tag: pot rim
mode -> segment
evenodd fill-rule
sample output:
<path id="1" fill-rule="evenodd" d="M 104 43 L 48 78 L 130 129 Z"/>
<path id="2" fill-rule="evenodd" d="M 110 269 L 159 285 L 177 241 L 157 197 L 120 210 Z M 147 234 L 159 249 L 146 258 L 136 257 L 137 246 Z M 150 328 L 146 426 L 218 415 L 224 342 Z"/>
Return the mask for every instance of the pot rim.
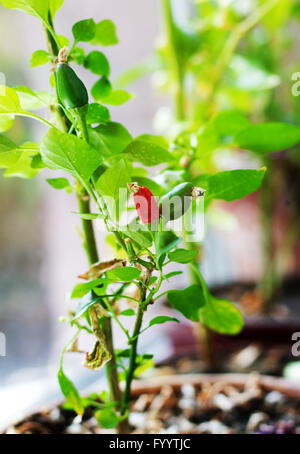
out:
<path id="1" fill-rule="evenodd" d="M 181 388 L 185 384 L 199 385 L 203 383 L 210 383 L 212 384 L 221 381 L 229 384 L 230 383 L 242 387 L 251 376 L 251 373 L 245 374 L 232 373 L 224 374 L 204 374 L 189 374 L 167 375 L 163 375 L 144 380 L 135 380 L 133 384 L 132 395 L 135 396 L 148 392 L 157 393 L 165 386 L 171 386 L 176 390 Z M 289 397 L 293 398 L 300 399 L 300 385 L 284 378 L 265 375 L 255 374 L 261 387 L 267 391 L 277 391 Z"/>

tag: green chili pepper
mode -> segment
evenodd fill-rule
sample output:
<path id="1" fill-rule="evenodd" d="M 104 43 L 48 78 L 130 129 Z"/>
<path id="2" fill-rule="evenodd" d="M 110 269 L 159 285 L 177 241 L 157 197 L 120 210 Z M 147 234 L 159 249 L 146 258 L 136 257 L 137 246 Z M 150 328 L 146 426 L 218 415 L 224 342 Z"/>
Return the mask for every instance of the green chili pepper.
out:
<path id="1" fill-rule="evenodd" d="M 60 100 L 66 108 L 70 109 L 74 109 L 83 107 L 88 104 L 88 93 L 86 87 L 76 74 L 74 70 L 69 66 L 67 62 L 67 58 L 66 49 L 62 49 L 59 55 L 58 64 L 56 72 L 56 77 L 58 96 Z"/>
<path id="2" fill-rule="evenodd" d="M 183 216 L 187 211 L 190 207 L 193 198 L 196 198 L 200 196 L 204 196 L 205 192 L 203 189 L 194 187 L 192 183 L 186 182 L 180 184 L 174 188 L 160 199 L 159 206 L 160 214 L 164 216 L 168 220 L 175 220 Z"/>

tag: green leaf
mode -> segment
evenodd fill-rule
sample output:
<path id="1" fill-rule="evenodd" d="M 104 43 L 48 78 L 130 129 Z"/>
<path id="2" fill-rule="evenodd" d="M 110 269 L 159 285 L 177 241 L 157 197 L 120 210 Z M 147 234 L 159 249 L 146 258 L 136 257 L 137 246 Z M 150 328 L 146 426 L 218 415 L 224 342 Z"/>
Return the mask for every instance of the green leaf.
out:
<path id="1" fill-rule="evenodd" d="M 147 135 L 146 134 L 138 137 L 132 141 L 124 151 L 131 160 L 135 162 L 139 162 L 146 166 L 155 166 L 162 163 L 166 163 L 172 161 L 173 157 L 168 150 L 169 146 L 167 141 L 163 137 Z"/>
<path id="2" fill-rule="evenodd" d="M 81 401 L 80 395 L 79 394 L 72 381 L 68 379 L 68 378 L 64 373 L 62 369 L 60 369 L 58 373 L 58 379 L 61 390 L 66 399 L 68 404 L 71 405 L 75 412 L 80 415 L 83 415 L 84 411 L 84 407 Z"/>
<path id="3" fill-rule="evenodd" d="M 141 272 L 141 271 L 133 267 L 124 267 L 122 268 L 118 268 L 107 272 L 107 276 L 111 279 L 115 279 L 119 280 L 123 282 L 128 282 L 136 280 L 134 279 L 139 279 Z"/>
<path id="4" fill-rule="evenodd" d="M 91 143 L 97 150 L 102 156 L 107 157 L 121 153 L 127 146 L 131 141 L 132 137 L 125 127 L 118 123 L 112 122 L 108 122 L 110 123 L 100 125 L 96 128 L 90 130 L 90 137 Z"/>
<path id="5" fill-rule="evenodd" d="M 14 123 L 14 117 L 12 116 L 6 116 L 0 115 L 0 132 L 5 132 L 12 128 L 12 127 Z M 1 87 L 0 89 L 1 91 Z"/>
<path id="6" fill-rule="evenodd" d="M 240 311 L 229 301 L 225 300 L 217 299 L 211 296 L 208 303 L 203 307 L 201 307 L 199 312 L 200 316 L 200 319 L 205 326 L 213 330 L 222 334 L 234 335 L 239 333 L 242 329 L 244 324 L 242 315 Z"/>
<path id="7" fill-rule="evenodd" d="M 0 168 L 6 168 L 12 165 L 19 159 L 21 155 L 21 151 L 15 143 L 13 142 L 8 138 L 2 135 L 0 135 Z"/>
<path id="8" fill-rule="evenodd" d="M 122 350 L 117 350 L 116 353 L 116 357 L 119 358 L 129 358 L 130 356 L 130 349 L 126 349 Z"/>
<path id="9" fill-rule="evenodd" d="M 157 276 L 152 276 L 149 281 L 148 287 L 149 286 L 150 288 L 153 284 L 154 285 L 158 278 Z"/>
<path id="10" fill-rule="evenodd" d="M 194 250 L 176 249 L 175 251 L 169 253 L 168 256 L 169 260 L 173 262 L 184 264 L 191 263 L 198 254 L 198 250 Z"/>
<path id="11" fill-rule="evenodd" d="M 88 19 L 86 20 L 82 20 L 74 24 L 72 30 L 73 35 L 76 43 L 81 42 L 87 42 L 91 41 L 94 37 L 96 32 L 96 24 L 94 20 L 92 19 Z"/>
<path id="12" fill-rule="evenodd" d="M 167 280 L 172 279 L 170 278 L 175 277 L 179 275 L 181 275 L 184 273 L 181 271 L 173 271 L 175 272 L 171 272 L 164 276 L 164 279 Z"/>
<path id="13" fill-rule="evenodd" d="M 56 35 L 58 42 L 61 48 L 64 47 L 68 47 L 70 43 L 70 41 L 66 36 L 62 35 Z M 77 49 L 76 47 L 75 49 Z"/>
<path id="14" fill-rule="evenodd" d="M 148 61 L 140 63 L 134 66 L 127 70 L 117 77 L 114 81 L 114 87 L 119 89 L 123 89 L 127 87 L 136 81 L 154 72 L 158 67 L 156 60 L 153 58 Z"/>
<path id="15" fill-rule="evenodd" d="M 183 26 L 181 25 L 179 26 L 173 18 L 172 30 L 173 28 L 172 33 L 175 47 L 178 58 L 181 65 L 186 65 L 192 55 L 196 53 L 199 48 L 199 39 L 198 34 L 196 34 L 192 28 L 187 25 Z"/>
<path id="16" fill-rule="evenodd" d="M 156 196 L 160 196 L 164 194 L 165 192 L 164 188 L 163 188 L 157 183 L 153 180 L 149 178 L 146 177 L 133 175 L 132 177 L 132 181 L 137 182 L 138 185 L 141 186 L 147 187 L 152 193 L 152 194 Z"/>
<path id="17" fill-rule="evenodd" d="M 228 69 L 229 79 L 227 83 L 241 90 L 250 91 L 257 91 L 268 90 L 272 89 L 276 87 L 280 84 L 280 78 L 277 74 L 272 74 L 261 66 L 259 66 L 256 62 L 239 55 L 235 55 L 231 60 Z"/>
<path id="18" fill-rule="evenodd" d="M 155 244 L 158 263 L 161 268 L 162 266 L 164 261 L 167 254 L 173 249 L 174 249 L 181 240 L 181 239 L 176 236 L 174 232 L 170 231 L 166 231 L 164 232 L 155 232 L 154 236 L 154 240 Z"/>
<path id="19" fill-rule="evenodd" d="M 104 104 L 109 105 L 117 106 L 122 105 L 129 101 L 130 99 L 134 98 L 134 95 L 127 92 L 126 90 L 119 89 L 117 90 L 113 90 L 109 92 L 106 96 L 101 95 L 100 99 Z"/>
<path id="20" fill-rule="evenodd" d="M 242 198 L 256 191 L 261 185 L 266 172 L 266 168 L 256 170 L 254 169 L 246 169 L 227 171 L 220 172 L 209 177 L 207 185 L 207 191 L 205 199 L 207 203 L 210 199 L 221 199 L 228 202 Z"/>
<path id="21" fill-rule="evenodd" d="M 135 315 L 135 311 L 132 309 L 128 309 L 123 311 L 119 314 L 122 316 L 133 316 Z"/>
<path id="22" fill-rule="evenodd" d="M 89 282 L 81 284 L 76 285 L 73 289 L 72 293 L 71 294 L 71 299 L 81 298 L 83 297 L 92 290 L 97 287 L 106 282 L 105 279 L 96 279 Z"/>
<path id="23" fill-rule="evenodd" d="M 79 47 L 75 47 L 70 53 L 69 56 L 70 60 L 74 60 L 78 65 L 83 65 L 85 61 L 86 55 L 85 51 L 83 48 Z"/>
<path id="24" fill-rule="evenodd" d="M 18 95 L 21 106 L 21 108 L 27 111 L 36 110 L 41 109 L 47 107 L 51 104 L 51 94 L 46 91 L 39 92 L 37 93 L 28 87 L 24 86 L 15 86 L 14 89 Z"/>
<path id="25" fill-rule="evenodd" d="M 197 285 L 193 285 L 183 290 L 172 290 L 167 293 L 167 299 L 170 305 L 175 309 L 181 313 L 187 318 L 195 322 L 199 321 L 199 311 L 205 304 L 205 296 L 202 288 Z"/>
<path id="26" fill-rule="evenodd" d="M 250 126 L 249 120 L 241 113 L 236 111 L 228 110 L 229 111 L 224 111 L 220 113 L 213 119 L 212 123 L 218 133 L 219 137 L 219 142 L 226 144 L 232 143 L 236 135 Z"/>
<path id="27" fill-rule="evenodd" d="M 172 317 L 166 316 L 158 316 L 156 317 L 150 321 L 149 326 L 150 327 L 156 325 L 163 324 L 167 322 L 173 322 L 180 323 L 178 319 Z"/>
<path id="28" fill-rule="evenodd" d="M 31 67 L 35 67 L 44 65 L 51 61 L 51 57 L 49 53 L 44 50 L 38 50 L 34 52 L 31 57 L 31 63 L 30 61 Z"/>
<path id="29" fill-rule="evenodd" d="M 159 256 L 163 254 L 166 254 L 177 246 L 177 244 L 182 240 L 176 236 L 172 231 L 167 231 L 165 232 L 157 232 L 155 235 L 155 243 L 157 255 Z"/>
<path id="30" fill-rule="evenodd" d="M 102 214 L 98 213 L 81 213 L 73 212 L 73 214 L 75 214 L 81 218 L 82 219 L 87 220 L 104 219 L 104 216 Z"/>
<path id="31" fill-rule="evenodd" d="M 64 0 L 49 0 L 49 3 L 50 11 L 52 19 L 56 16 L 55 15 L 60 8 L 61 8 L 64 2 Z"/>
<path id="32" fill-rule="evenodd" d="M 106 429 L 110 429 L 114 428 L 118 425 L 119 421 L 119 419 L 117 415 L 114 411 L 107 409 L 103 409 L 105 410 L 100 410 L 95 412 L 95 417 L 100 425 L 104 428 Z"/>
<path id="33" fill-rule="evenodd" d="M 39 145 L 35 143 L 26 143 L 21 146 L 17 149 L 21 152 L 20 153 L 19 159 L 18 159 L 8 167 L 4 174 L 5 178 L 17 177 L 27 179 L 33 178 L 39 173 L 40 169 L 38 168 L 33 168 L 32 164 L 34 157 L 39 151 Z"/>
<path id="34" fill-rule="evenodd" d="M 132 227 L 134 226 L 130 225 L 123 229 L 122 228 L 122 232 L 136 244 L 142 249 L 150 248 L 153 244 L 153 240 L 150 232 L 143 230 L 142 226 L 138 225 L 136 227 L 138 228 L 134 228 Z"/>
<path id="35" fill-rule="evenodd" d="M 237 146 L 241 148 L 253 151 L 257 153 L 266 153 L 284 150 L 292 147 L 300 143 L 300 127 L 289 124 L 281 123 L 268 123 L 264 124 L 259 124 L 251 126 L 238 134 L 235 141 Z"/>
<path id="36" fill-rule="evenodd" d="M 99 44 L 105 46 L 115 45 L 119 42 L 116 31 L 116 26 L 111 20 L 107 19 L 96 24 L 96 31 L 95 36 L 92 42 L 92 44 L 98 45 Z"/>
<path id="37" fill-rule="evenodd" d="M 0 0 L 0 2 L 5 8 L 12 9 L 17 9 L 25 12 L 30 15 L 34 16 L 43 20 L 43 21 L 48 23 L 48 16 L 49 0 Z"/>
<path id="38" fill-rule="evenodd" d="M 143 359 L 146 360 L 153 359 L 154 355 L 152 354 L 148 354 L 146 353 L 142 355 Z"/>
<path id="39" fill-rule="evenodd" d="M 44 138 L 41 144 L 41 152 L 45 165 L 51 169 L 66 171 L 68 173 L 83 182 L 87 182 L 100 164 L 102 159 L 99 153 L 85 142 L 76 136 L 61 132 L 53 127 Z"/>
<path id="40" fill-rule="evenodd" d="M 72 192 L 73 189 L 69 182 L 66 178 L 53 178 L 51 179 L 46 179 L 49 185 L 55 189 L 60 190 L 67 190 L 67 192 Z"/>
<path id="41" fill-rule="evenodd" d="M 197 152 L 198 156 L 203 157 L 203 155 L 209 154 L 211 152 L 216 149 L 219 145 L 220 144 L 220 140 L 218 132 L 215 126 L 210 122 L 202 127 L 199 131 L 197 135 Z"/>
<path id="42" fill-rule="evenodd" d="M 0 116 L 9 117 L 10 119 L 14 117 L 14 114 L 21 113 L 23 112 L 18 95 L 15 90 L 9 87 L 1 86 L 0 87 Z"/>
<path id="43" fill-rule="evenodd" d="M 89 293 L 85 294 L 81 300 L 79 301 L 74 318 L 73 317 L 72 322 L 76 321 L 76 320 L 82 316 L 94 305 L 99 302 L 100 298 L 100 297 L 96 295 L 91 291 Z"/>
<path id="44" fill-rule="evenodd" d="M 96 190 L 103 196 L 107 196 L 112 197 L 115 201 L 119 200 L 120 196 L 120 189 L 127 189 L 127 185 L 130 180 L 130 175 L 128 171 L 127 165 L 124 159 L 122 159 L 114 166 L 106 170 L 101 176 L 98 180 L 96 184 Z"/>
<path id="45" fill-rule="evenodd" d="M 86 116 L 86 120 L 88 125 L 104 123 L 106 123 L 110 122 L 110 113 L 108 109 L 104 106 L 98 103 L 93 103 L 88 105 L 88 111 Z"/>
<path id="46" fill-rule="evenodd" d="M 46 179 L 46 180 L 50 185 L 51 186 L 55 189 L 64 189 L 69 186 L 70 186 L 69 181 L 65 178 L 54 178 L 52 179 Z"/>
<path id="47" fill-rule="evenodd" d="M 277 2 L 264 18 L 261 24 L 265 25 L 273 34 L 273 32 L 283 28 L 285 24 L 290 18 L 291 12 L 292 12 L 292 8 L 297 6 L 297 2 L 294 2 L 294 0 L 286 0 Z"/>
<path id="48" fill-rule="evenodd" d="M 0 153 L 6 152 L 10 150 L 13 150 L 17 148 L 17 146 L 12 140 L 5 136 L 1 134 L 0 135 Z"/>
<path id="49" fill-rule="evenodd" d="M 137 378 L 141 376 L 146 371 L 151 368 L 154 368 L 154 362 L 152 359 L 148 360 L 144 359 L 144 357 L 139 355 L 138 358 L 137 362 L 137 366 L 134 372 L 134 378 Z"/>
<path id="50" fill-rule="evenodd" d="M 109 63 L 107 59 L 103 53 L 98 51 L 91 51 L 87 56 L 84 62 L 84 67 L 89 70 L 93 73 L 101 76 L 105 76 L 108 77 L 110 73 L 110 67 Z"/>
<path id="51" fill-rule="evenodd" d="M 101 101 L 110 94 L 112 90 L 112 86 L 110 82 L 107 78 L 108 77 L 104 76 L 96 82 L 93 86 L 91 90 L 91 93 L 93 97 L 96 101 Z"/>
<path id="52" fill-rule="evenodd" d="M 35 169 L 39 169 L 40 170 L 45 168 L 46 167 L 43 162 L 42 160 L 42 156 L 41 156 L 40 152 L 37 152 L 32 158 L 31 164 L 31 168 Z"/>
<path id="53" fill-rule="evenodd" d="M 0 86 L 0 132 L 6 131 L 12 126 L 15 115 L 25 115 L 29 116 L 31 114 L 24 111 L 21 105 L 19 97 L 16 91 L 9 87 L 4 86 Z M 24 90 L 28 93 L 35 93 L 27 87 L 17 87 L 20 91 Z"/>

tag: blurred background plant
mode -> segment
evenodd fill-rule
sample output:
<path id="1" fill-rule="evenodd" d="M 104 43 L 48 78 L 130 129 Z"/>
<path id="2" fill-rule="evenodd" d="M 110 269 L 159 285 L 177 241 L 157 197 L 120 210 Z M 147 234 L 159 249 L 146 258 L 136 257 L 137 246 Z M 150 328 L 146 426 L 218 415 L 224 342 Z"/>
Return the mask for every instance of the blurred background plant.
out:
<path id="1" fill-rule="evenodd" d="M 221 227 L 224 239 L 224 226 L 234 213 L 241 225 L 241 218 L 246 217 L 243 230 L 259 229 L 255 240 L 260 243 L 260 248 L 251 254 L 255 241 L 249 241 L 248 248 L 242 248 L 238 238 L 244 237 L 240 229 L 235 246 L 231 243 L 227 251 L 227 259 L 231 265 L 236 248 L 235 262 L 241 264 L 243 255 L 250 273 L 233 273 L 233 279 L 227 273 L 227 280 L 237 283 L 252 282 L 242 292 L 235 296 L 248 314 L 278 314 L 299 313 L 296 304 L 299 298 L 297 249 L 299 245 L 299 159 L 299 130 L 290 125 L 299 125 L 299 97 L 294 85 L 297 80 L 297 46 L 299 30 L 299 3 L 293 0 L 250 0 L 246 2 L 198 0 L 161 0 L 163 32 L 157 43 L 154 57 L 130 69 L 117 79 L 117 86 L 124 88 L 141 76 L 151 73 L 153 83 L 158 92 L 171 98 L 173 106 L 159 108 L 153 124 L 157 132 L 166 135 L 174 141 L 178 164 L 170 167 L 169 181 L 159 177 L 155 181 L 166 186 L 188 179 L 205 188 L 208 184 L 207 174 L 222 170 L 262 165 L 268 168 L 262 189 L 257 194 L 232 207 L 229 215 L 225 203 L 219 204 L 210 217 L 210 210 L 206 217 L 209 226 L 205 244 L 193 246 L 201 249 L 197 260 L 202 262 L 202 269 L 206 269 L 204 248 L 213 246 L 208 239 L 214 227 Z M 213 367 L 213 349 L 210 345 L 210 333 L 200 333 L 202 348 L 206 345 L 205 356 Z M 215 279 L 214 272 L 210 268 L 206 274 L 211 282 L 223 284 L 226 280 Z M 198 278 L 192 270 L 192 279 Z M 221 248 L 218 242 L 214 249 Z"/>
<path id="2" fill-rule="evenodd" d="M 159 70 L 154 77 L 160 88 L 172 94 L 174 99 L 175 124 L 179 130 L 183 121 L 191 131 L 198 130 L 198 144 L 199 154 L 206 156 L 207 170 L 226 165 L 234 153 L 236 161 L 244 159 L 238 146 L 232 147 L 229 136 L 245 128 L 246 119 L 229 117 L 221 132 L 228 137 L 228 146 L 218 140 L 218 121 L 213 124 L 209 120 L 221 111 L 235 109 L 255 122 L 288 122 L 299 125 L 299 99 L 291 96 L 291 75 L 297 71 L 297 63 L 294 38 L 299 29 L 299 4 L 292 0 L 249 1 L 245 2 L 229 1 L 203 1 L 187 2 L 190 8 L 184 21 L 176 12 L 175 1 L 165 0 L 163 4 L 167 39 L 158 49 Z M 277 141 L 270 147 L 257 147 L 252 141 L 241 141 L 243 148 L 250 147 L 251 159 L 259 161 L 269 169 L 259 197 L 261 209 L 260 215 L 263 232 L 263 269 L 258 289 L 262 304 L 262 311 L 270 311 L 284 278 L 293 270 L 295 248 L 298 241 L 299 221 L 299 198 L 297 153 L 299 148 L 284 151 L 280 143 L 281 132 L 276 128 Z M 197 173 L 197 161 L 191 172 Z M 156 124 L 160 124 L 158 112 Z M 255 128 L 250 131 L 255 135 Z M 203 158 L 201 164 L 203 173 Z"/>
<path id="3" fill-rule="evenodd" d="M 233 161 L 237 164 L 250 160 L 253 164 L 259 162 L 269 168 L 263 186 L 259 194 L 260 218 L 262 233 L 262 268 L 255 298 L 262 312 L 272 312 L 273 303 L 277 302 L 284 279 L 289 276 L 297 273 L 296 247 L 298 243 L 299 221 L 299 147 L 293 142 L 289 144 L 288 149 L 283 149 L 285 131 L 276 130 L 277 142 L 259 147 L 249 138 L 232 144 L 231 137 L 247 127 L 247 118 L 255 123 L 266 122 L 285 122 L 299 125 L 299 98 L 291 94 L 298 63 L 297 52 L 299 25 L 299 3 L 293 0 L 251 0 L 244 2 L 233 1 L 185 0 L 162 0 L 162 11 L 164 34 L 157 44 L 154 60 L 130 70 L 117 81 L 123 87 L 142 74 L 152 72 L 154 84 L 161 94 L 168 95 L 173 101 L 173 108 L 162 107 L 156 114 L 154 125 L 159 133 L 166 133 L 190 153 L 187 144 L 193 138 L 197 143 L 197 158 L 191 163 L 187 160 L 180 161 L 180 167 L 189 165 L 189 171 L 195 175 L 229 167 Z M 213 117 L 224 111 L 235 111 L 230 114 L 215 121 Z M 252 129 L 248 134 L 258 132 L 265 135 L 266 131 Z"/>

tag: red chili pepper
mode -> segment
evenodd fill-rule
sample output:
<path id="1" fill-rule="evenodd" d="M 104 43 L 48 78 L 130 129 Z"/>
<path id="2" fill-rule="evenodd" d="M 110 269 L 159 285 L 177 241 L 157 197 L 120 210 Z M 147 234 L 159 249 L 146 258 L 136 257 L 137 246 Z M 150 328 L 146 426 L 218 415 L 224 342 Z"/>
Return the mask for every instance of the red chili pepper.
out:
<path id="1" fill-rule="evenodd" d="M 159 218 L 160 214 L 158 205 L 155 198 L 149 189 L 145 187 L 141 186 L 135 183 L 130 184 L 130 189 L 133 193 L 134 200 L 137 212 L 140 219 L 143 223 L 147 224 L 154 221 Z"/>

